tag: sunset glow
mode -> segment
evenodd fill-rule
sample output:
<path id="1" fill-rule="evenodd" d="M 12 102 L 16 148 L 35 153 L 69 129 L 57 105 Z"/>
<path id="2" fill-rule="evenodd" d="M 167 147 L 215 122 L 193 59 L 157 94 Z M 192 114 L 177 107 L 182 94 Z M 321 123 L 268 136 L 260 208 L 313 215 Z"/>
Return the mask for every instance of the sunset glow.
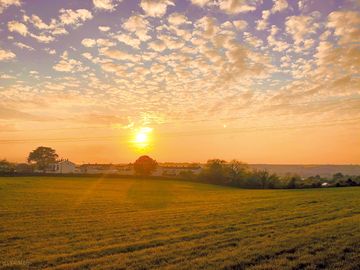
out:
<path id="1" fill-rule="evenodd" d="M 0 0 L 0 240 L 0 269 L 190 269 L 194 270 L 237 269 L 360 269 L 360 229 L 359 223 L 360 183 L 360 0 L 4 0 Z"/>
<path id="2" fill-rule="evenodd" d="M 142 128 L 140 128 L 137 132 L 136 130 L 135 136 L 133 142 L 138 149 L 143 149 L 149 146 L 150 142 L 150 136 L 152 132 L 152 128 L 146 127 Z"/>
<path id="3" fill-rule="evenodd" d="M 9 0 L 0 2 L 0 157 L 23 163 L 27 152 L 40 145 L 53 146 L 61 155 L 77 162 L 129 162 L 135 159 L 140 149 L 146 147 L 148 153 L 160 160 L 203 162 L 214 156 L 225 159 L 237 158 L 252 163 L 360 163 L 360 55 L 359 51 L 360 31 L 359 1 L 347 0 L 320 1 L 204 0 L 175 0 L 159 1 L 147 0 L 45 1 Z M 156 130 L 156 137 L 141 128 L 150 126 Z"/>

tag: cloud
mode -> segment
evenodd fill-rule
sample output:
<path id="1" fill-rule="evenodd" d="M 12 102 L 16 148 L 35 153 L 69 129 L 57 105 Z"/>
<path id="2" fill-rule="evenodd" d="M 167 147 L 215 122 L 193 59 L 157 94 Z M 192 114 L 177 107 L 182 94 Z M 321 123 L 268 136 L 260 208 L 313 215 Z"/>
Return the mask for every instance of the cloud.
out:
<path id="1" fill-rule="evenodd" d="M 270 16 L 271 12 L 269 10 L 266 10 L 262 11 L 262 19 L 257 21 L 257 25 L 256 29 L 260 31 L 263 30 L 265 30 L 268 26 L 268 20 Z"/>
<path id="2" fill-rule="evenodd" d="M 173 6 L 175 5 L 173 1 L 174 0 L 141 0 L 140 5 L 140 6 L 148 16 L 155 17 L 160 17 L 164 16 L 167 10 L 167 8 L 169 5 Z"/>
<path id="3" fill-rule="evenodd" d="M 114 73 L 118 76 L 121 76 L 126 75 L 126 70 L 127 68 L 121 65 L 116 64 L 112 62 L 104 62 L 106 63 L 101 63 L 101 67 L 104 71 L 112 73 Z"/>
<path id="4" fill-rule="evenodd" d="M 110 30 L 110 27 L 106 26 L 99 26 L 98 29 L 103 32 L 106 32 Z"/>
<path id="5" fill-rule="evenodd" d="M 10 32 L 16 32 L 23 36 L 26 36 L 28 34 L 28 30 L 26 25 L 17 21 L 9 21 L 8 24 L 8 28 Z"/>
<path id="6" fill-rule="evenodd" d="M 202 7 L 204 7 L 210 4 L 211 2 L 211 0 L 191 0 L 192 4 Z"/>
<path id="7" fill-rule="evenodd" d="M 55 49 L 45 48 L 45 50 L 48 54 L 53 55 L 57 54 L 56 53 L 56 50 Z"/>
<path id="8" fill-rule="evenodd" d="M 30 51 L 34 51 L 34 48 L 30 46 L 20 42 L 15 42 L 14 45 L 22 49 L 26 49 Z"/>
<path id="9" fill-rule="evenodd" d="M 166 46 L 164 42 L 160 40 L 156 40 L 154 41 L 153 41 L 149 43 L 148 44 L 149 48 L 150 48 L 155 51 L 160 52 L 164 51 L 166 48 Z"/>
<path id="10" fill-rule="evenodd" d="M 153 48 L 156 47 L 161 50 L 159 50 L 157 51 L 161 51 L 162 47 L 162 42 L 165 46 L 164 50 L 166 48 L 173 50 L 179 49 L 183 47 L 185 44 L 183 41 L 177 38 L 170 35 L 159 35 L 158 38 L 161 42 L 156 44 L 152 44 L 152 46 L 150 46 L 153 50 L 157 50 L 156 49 Z"/>
<path id="11" fill-rule="evenodd" d="M 141 58 L 139 56 L 127 53 L 127 52 L 119 50 L 115 50 L 105 49 L 100 51 L 102 52 L 101 53 L 106 56 L 113 59 L 118 60 L 134 62 L 139 61 Z"/>
<path id="12" fill-rule="evenodd" d="M 334 29 L 335 35 L 339 37 L 341 44 L 352 43 L 360 42 L 360 27 L 359 29 L 360 21 L 360 16 L 358 12 L 352 11 L 335 11 L 330 13 L 328 17 L 328 21 L 327 26 L 330 28 Z"/>
<path id="13" fill-rule="evenodd" d="M 102 38 L 98 39 L 97 38 L 96 42 L 99 47 L 110 47 L 115 46 L 115 43 L 114 42 L 109 40 L 110 39 L 100 39 Z"/>
<path id="14" fill-rule="evenodd" d="M 49 24 L 45 23 L 39 16 L 35 15 L 31 15 L 31 17 L 30 17 L 26 15 L 23 16 L 24 22 L 26 22 L 31 23 L 36 29 L 41 30 L 40 36 L 44 36 L 47 34 L 56 35 L 54 36 L 68 34 L 68 31 L 64 28 L 64 24 L 61 22 L 54 18 L 51 19 Z"/>
<path id="15" fill-rule="evenodd" d="M 88 38 L 84 39 L 81 41 L 81 43 L 82 45 L 86 47 L 94 47 L 96 44 L 96 40 Z"/>
<path id="16" fill-rule="evenodd" d="M 168 18 L 168 22 L 173 25 L 177 26 L 187 23 L 189 23 L 187 17 L 184 15 L 180 13 L 172 13 Z"/>
<path id="17" fill-rule="evenodd" d="M 277 26 L 273 25 L 271 28 L 270 33 L 267 39 L 269 46 L 272 47 L 273 50 L 279 52 L 283 52 L 287 50 L 290 46 L 287 42 L 280 40 L 277 39 L 276 36 L 279 31 L 279 29 Z"/>
<path id="18" fill-rule="evenodd" d="M 205 16 L 198 20 L 195 25 L 199 28 L 203 30 L 203 35 L 206 37 L 210 37 L 215 35 L 218 31 L 219 30 L 215 20 L 214 18 L 207 16 Z"/>
<path id="19" fill-rule="evenodd" d="M 35 120 L 39 120 L 39 117 L 31 115 L 31 114 L 20 111 L 13 109 L 0 106 L 0 119 L 18 119 Z"/>
<path id="20" fill-rule="evenodd" d="M 87 39 L 83 39 L 81 43 L 82 43 L 83 46 L 90 48 L 90 47 L 94 47 L 96 45 L 100 47 L 111 47 L 115 45 L 116 44 L 108 39 L 100 39 L 94 40 L 96 39 L 85 38 Z"/>
<path id="21" fill-rule="evenodd" d="M 241 0 L 220 0 L 219 5 L 220 9 L 227 13 L 231 14 L 235 14 L 240 13 L 252 11 L 256 10 L 256 6 L 252 5 L 254 4 L 248 4 L 252 2 L 251 1 Z"/>
<path id="22" fill-rule="evenodd" d="M 60 14 L 59 18 L 62 24 L 67 25 L 73 25 L 78 26 L 82 24 L 84 22 L 93 18 L 91 12 L 86 9 L 78 9 L 74 11 L 75 10 L 67 9 L 60 9 Z"/>
<path id="23" fill-rule="evenodd" d="M 82 56 L 87 59 L 90 60 L 94 59 L 93 58 L 93 57 L 90 53 L 86 52 L 87 53 L 82 53 Z"/>
<path id="24" fill-rule="evenodd" d="M 26 39 L 18 35 L 19 31 L 15 26 L 8 39 L 9 47 L 0 51 L 0 60 L 4 61 L 14 59 L 28 70 L 25 51 L 20 53 L 19 48 L 31 51 L 33 46 L 41 54 L 55 54 L 60 56 L 48 56 L 46 60 L 53 68 L 52 75 L 39 73 L 41 80 L 20 76 L 23 72 L 16 67 L 8 74 L 16 77 L 0 87 L 0 103 L 11 109 L 16 104 L 32 107 L 36 101 L 47 103 L 48 107 L 43 106 L 39 111 L 56 115 L 57 111 L 64 111 L 72 105 L 79 109 L 77 116 L 69 110 L 69 116 L 80 120 L 84 111 L 91 111 L 100 115 L 115 112 L 125 116 L 131 110 L 134 122 L 145 111 L 155 115 L 163 115 L 167 118 L 190 118 L 200 114 L 200 118 L 213 114 L 224 115 L 256 113 L 259 106 L 269 106 L 271 97 L 279 93 L 279 99 L 274 99 L 284 112 L 289 109 L 280 103 L 332 98 L 338 96 L 359 94 L 359 34 L 357 13 L 348 9 L 332 9 L 327 18 L 328 11 L 313 12 L 306 16 L 295 7 L 289 8 L 290 1 L 271 1 L 265 5 L 268 10 L 257 9 L 261 1 L 239 0 L 191 0 L 192 3 L 207 10 L 191 6 L 190 1 L 174 0 L 169 2 L 176 4 L 176 8 L 163 1 L 132 1 L 134 9 L 114 14 L 105 21 L 100 11 L 112 11 L 120 1 L 96 1 L 90 14 L 83 16 L 75 9 L 64 9 L 54 18 L 34 15 L 20 15 L 19 19 L 6 16 L 3 26 L 7 27 L 8 21 L 17 21 L 26 27 Z M 34 44 L 33 38 L 40 42 L 60 41 L 59 35 L 70 32 L 79 25 L 88 22 L 93 15 L 97 21 L 92 22 L 83 29 L 77 29 L 71 34 L 81 38 L 75 45 L 71 36 L 61 41 L 61 45 L 68 46 L 68 53 L 54 50 L 58 45 Z M 239 13 L 256 10 L 253 16 L 244 16 Z M 243 97 L 243 93 L 252 94 L 250 99 Z M 274 25 L 270 25 L 269 17 L 274 19 Z M 2 74 L 1 79 L 7 78 L 6 74 Z M 135 6 L 142 3 L 143 7 Z M 67 102 L 63 102 L 66 95 Z"/>
<path id="25" fill-rule="evenodd" d="M 44 23 L 41 18 L 36 15 L 32 15 L 31 18 L 32 19 L 26 19 L 24 20 L 29 20 L 35 27 L 41 30 L 46 29 L 51 29 L 55 28 L 55 24 L 54 20 L 53 23 L 48 25 L 49 24 Z"/>
<path id="26" fill-rule="evenodd" d="M 21 0 L 0 0 L 0 14 L 3 13 L 4 10 L 13 5 L 16 6 L 20 6 L 21 4 Z"/>
<path id="27" fill-rule="evenodd" d="M 191 3 L 198 6 L 203 8 L 206 7 L 211 7 L 218 8 L 222 11 L 228 14 L 235 14 L 248 12 L 253 11 L 255 11 L 257 7 L 255 6 L 259 3 L 262 3 L 263 0 L 191 0 Z"/>
<path id="28" fill-rule="evenodd" d="M 313 18 L 309 16 L 289 16 L 291 17 L 287 17 L 285 25 L 286 25 L 286 31 L 290 34 L 291 34 L 294 40 L 297 45 L 304 41 L 304 37 L 309 34 L 315 32 L 315 27 Z"/>
<path id="29" fill-rule="evenodd" d="M 248 23 L 244 20 L 235 20 L 237 21 L 233 21 L 233 23 L 238 30 L 244 30 L 248 25 Z"/>
<path id="30" fill-rule="evenodd" d="M 63 35 L 68 34 L 68 31 L 64 28 L 59 26 L 57 27 L 51 31 L 50 32 L 51 34 L 56 36 L 59 35 Z"/>
<path id="31" fill-rule="evenodd" d="M 5 61 L 10 60 L 15 58 L 16 56 L 13 52 L 1 49 L 0 50 L 0 61 Z"/>
<path id="32" fill-rule="evenodd" d="M 254 47 L 259 47 L 263 45 L 263 43 L 262 39 L 256 37 L 250 33 L 249 32 L 245 32 L 244 34 L 244 38 L 247 43 Z"/>
<path id="33" fill-rule="evenodd" d="M 287 0 L 274 0 L 274 5 L 272 9 L 271 8 L 272 13 L 280 12 L 288 8 L 289 5 L 288 4 Z"/>
<path id="34" fill-rule="evenodd" d="M 115 37 L 118 41 L 123 43 L 127 45 L 136 49 L 139 49 L 141 42 L 139 39 L 131 37 L 130 35 L 126 34 L 119 34 L 121 35 L 116 35 Z"/>
<path id="35" fill-rule="evenodd" d="M 122 2 L 122 0 L 93 0 L 94 7 L 97 9 L 102 10 L 112 11 L 115 10 L 116 5 L 115 2 Z"/>
<path id="36" fill-rule="evenodd" d="M 150 39 L 151 38 L 148 34 L 149 23 L 148 22 L 146 19 L 139 15 L 134 15 L 130 17 L 129 16 L 128 20 L 123 23 L 123 28 L 129 31 L 134 33 L 141 41 L 146 41 Z"/>
<path id="37" fill-rule="evenodd" d="M 311 6 L 315 3 L 314 2 L 313 0 L 299 0 L 298 3 L 298 7 L 299 9 L 302 13 L 307 12 L 311 10 Z"/>
<path id="38" fill-rule="evenodd" d="M 1 74 L 0 77 L 2 79 L 15 79 L 16 77 L 11 75 L 5 74 Z"/>
<path id="39" fill-rule="evenodd" d="M 39 35 L 34 34 L 31 34 L 30 33 L 31 37 L 35 38 L 38 42 L 45 43 L 49 43 L 55 40 L 55 38 L 53 36 L 41 34 Z"/>
<path id="40" fill-rule="evenodd" d="M 53 66 L 53 69 L 60 72 L 71 72 L 71 73 L 84 71 L 88 70 L 88 68 L 83 66 L 81 62 L 74 59 L 70 59 L 69 60 L 67 51 L 66 51 L 62 54 L 61 59 L 57 64 Z"/>

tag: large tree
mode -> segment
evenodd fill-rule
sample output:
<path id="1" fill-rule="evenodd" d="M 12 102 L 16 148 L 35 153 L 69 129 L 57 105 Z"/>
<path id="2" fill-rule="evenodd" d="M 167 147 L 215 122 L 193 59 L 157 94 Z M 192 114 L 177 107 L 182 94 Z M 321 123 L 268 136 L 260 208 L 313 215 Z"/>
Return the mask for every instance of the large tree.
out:
<path id="1" fill-rule="evenodd" d="M 49 147 L 40 146 L 31 152 L 30 153 L 28 157 L 28 162 L 31 163 L 36 163 L 36 167 L 39 169 L 44 171 L 49 165 L 51 163 L 55 162 L 58 157 L 55 150 Z"/>
<path id="2" fill-rule="evenodd" d="M 229 179 L 228 178 L 226 165 L 226 161 L 219 159 L 213 159 L 207 161 L 206 167 L 204 171 L 203 176 L 208 181 L 211 183 L 222 184 L 227 184 Z"/>
<path id="3" fill-rule="evenodd" d="M 145 155 L 140 157 L 135 161 L 134 165 L 134 169 L 136 173 L 136 174 L 146 176 L 151 175 L 151 174 L 156 168 L 158 164 L 157 163 L 155 160 L 148 156 Z"/>

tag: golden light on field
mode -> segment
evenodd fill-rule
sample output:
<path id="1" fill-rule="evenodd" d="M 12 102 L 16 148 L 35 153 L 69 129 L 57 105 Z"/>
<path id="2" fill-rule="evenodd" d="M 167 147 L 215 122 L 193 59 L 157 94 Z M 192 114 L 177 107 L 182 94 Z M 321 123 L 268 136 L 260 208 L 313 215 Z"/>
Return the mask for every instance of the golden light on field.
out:
<path id="1" fill-rule="evenodd" d="M 153 130 L 152 128 L 148 127 L 142 127 L 135 132 L 134 136 L 133 141 L 132 141 L 137 148 L 142 149 L 148 147 L 151 141 L 151 134 Z"/>

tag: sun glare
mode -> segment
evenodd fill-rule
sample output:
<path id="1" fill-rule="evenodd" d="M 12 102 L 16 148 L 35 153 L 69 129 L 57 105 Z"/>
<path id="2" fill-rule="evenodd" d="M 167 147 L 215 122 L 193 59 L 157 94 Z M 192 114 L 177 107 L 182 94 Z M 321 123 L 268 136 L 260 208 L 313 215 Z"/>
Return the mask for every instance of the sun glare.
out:
<path id="1" fill-rule="evenodd" d="M 139 144 L 141 144 L 146 143 L 148 139 L 148 135 L 144 133 L 139 133 L 137 134 L 136 135 L 135 142 Z"/>
<path id="2" fill-rule="evenodd" d="M 134 136 L 133 142 L 137 148 L 145 148 L 149 146 L 150 142 L 150 136 L 153 129 L 148 127 L 143 127 L 136 131 L 135 135 Z"/>

